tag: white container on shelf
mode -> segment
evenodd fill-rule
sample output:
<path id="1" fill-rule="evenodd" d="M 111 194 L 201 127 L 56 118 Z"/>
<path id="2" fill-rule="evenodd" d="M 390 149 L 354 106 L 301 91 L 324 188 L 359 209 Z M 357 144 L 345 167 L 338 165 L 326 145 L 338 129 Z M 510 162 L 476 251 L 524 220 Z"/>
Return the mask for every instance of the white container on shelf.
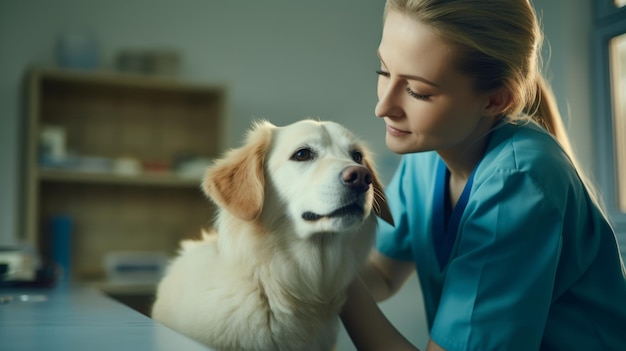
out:
<path id="1" fill-rule="evenodd" d="M 108 283 L 117 284 L 126 284 L 130 285 L 137 284 L 156 284 L 163 275 L 165 269 L 168 262 L 168 258 L 163 252 L 155 251 L 116 251 L 105 254 L 104 263 Z"/>

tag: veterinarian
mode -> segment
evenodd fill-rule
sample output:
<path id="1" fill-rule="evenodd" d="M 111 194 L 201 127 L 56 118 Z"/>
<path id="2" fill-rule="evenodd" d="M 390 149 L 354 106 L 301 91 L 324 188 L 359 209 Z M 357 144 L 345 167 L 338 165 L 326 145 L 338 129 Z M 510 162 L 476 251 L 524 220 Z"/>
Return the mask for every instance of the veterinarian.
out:
<path id="1" fill-rule="evenodd" d="M 430 336 L 425 350 L 626 350 L 626 277 L 613 230 L 575 160 L 551 90 L 541 75 L 542 32 L 529 0 L 387 0 L 379 52 L 380 64 L 376 115 L 385 121 L 387 148 L 403 156 L 386 193 L 395 222 L 395 228 L 380 220 L 376 246 L 362 275 L 352 286 L 341 318 L 358 350 L 415 350 L 382 314 L 375 303 L 393 295 L 414 272 L 421 284 Z"/>

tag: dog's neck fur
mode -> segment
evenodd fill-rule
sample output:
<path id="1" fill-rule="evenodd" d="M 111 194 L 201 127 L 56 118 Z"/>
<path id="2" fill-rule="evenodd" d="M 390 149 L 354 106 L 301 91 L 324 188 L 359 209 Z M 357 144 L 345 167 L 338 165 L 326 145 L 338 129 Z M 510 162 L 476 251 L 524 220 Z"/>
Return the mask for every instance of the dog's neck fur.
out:
<path id="1" fill-rule="evenodd" d="M 279 226 L 269 226 L 277 229 L 269 231 L 257 221 L 246 222 L 236 218 L 224 211 L 220 213 L 216 224 L 219 237 L 218 242 L 221 258 L 231 260 L 233 264 L 244 265 L 242 272 L 255 272 L 249 278 L 257 283 L 260 291 L 267 296 L 271 310 L 284 310 L 290 313 L 297 311 L 307 315 L 323 313 L 335 317 L 345 300 L 347 286 L 356 276 L 369 251 L 374 234 L 372 229 L 367 232 L 345 233 L 319 233 L 307 239 L 302 239 L 290 232 L 294 228 L 288 223 L 283 223 Z M 286 301 L 290 306 L 275 305 L 280 301 Z M 375 221 L 373 213 L 366 221 Z M 376 226 L 366 226 L 371 229 Z"/>

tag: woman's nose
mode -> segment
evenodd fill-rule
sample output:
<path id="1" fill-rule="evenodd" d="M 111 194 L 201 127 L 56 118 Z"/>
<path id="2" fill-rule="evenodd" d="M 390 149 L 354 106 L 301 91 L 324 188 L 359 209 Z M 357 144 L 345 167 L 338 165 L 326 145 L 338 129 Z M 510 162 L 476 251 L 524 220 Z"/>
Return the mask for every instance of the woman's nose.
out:
<path id="1" fill-rule="evenodd" d="M 400 97 L 393 85 L 388 82 L 386 84 L 381 84 L 379 81 L 378 92 L 378 101 L 375 108 L 375 115 L 378 117 L 400 117 L 403 112 L 402 108 L 400 104 Z"/>

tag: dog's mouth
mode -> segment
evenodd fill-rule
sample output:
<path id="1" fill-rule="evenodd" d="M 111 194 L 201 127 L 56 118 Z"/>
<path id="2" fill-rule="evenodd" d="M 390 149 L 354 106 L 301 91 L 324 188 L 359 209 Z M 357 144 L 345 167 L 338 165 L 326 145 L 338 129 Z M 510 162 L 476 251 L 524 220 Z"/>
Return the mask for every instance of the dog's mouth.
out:
<path id="1" fill-rule="evenodd" d="M 319 214 L 309 211 L 307 211 L 302 214 L 302 218 L 306 221 L 315 221 L 319 220 L 323 218 L 331 218 L 348 216 L 363 215 L 364 211 L 363 208 L 355 203 L 339 208 L 327 214 Z"/>

